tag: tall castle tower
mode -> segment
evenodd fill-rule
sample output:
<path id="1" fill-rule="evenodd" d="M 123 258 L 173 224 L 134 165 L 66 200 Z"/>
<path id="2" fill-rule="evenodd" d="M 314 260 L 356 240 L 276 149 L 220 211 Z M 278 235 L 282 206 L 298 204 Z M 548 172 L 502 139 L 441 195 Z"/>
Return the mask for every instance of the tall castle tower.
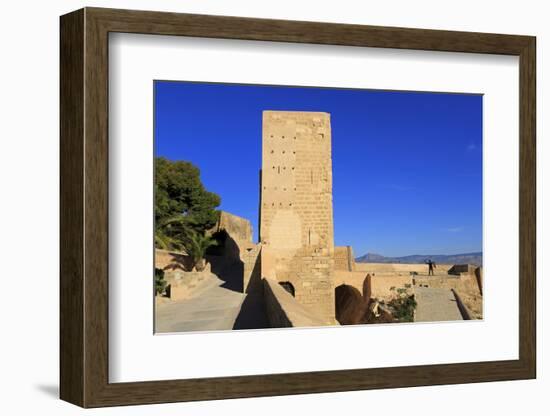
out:
<path id="1" fill-rule="evenodd" d="M 298 112 L 263 111 L 260 225 L 260 240 L 262 244 L 262 276 L 289 283 L 293 286 L 297 301 L 306 306 L 329 324 L 335 324 L 334 280 L 334 241 L 333 224 L 331 138 L 330 114 L 318 112 Z"/>

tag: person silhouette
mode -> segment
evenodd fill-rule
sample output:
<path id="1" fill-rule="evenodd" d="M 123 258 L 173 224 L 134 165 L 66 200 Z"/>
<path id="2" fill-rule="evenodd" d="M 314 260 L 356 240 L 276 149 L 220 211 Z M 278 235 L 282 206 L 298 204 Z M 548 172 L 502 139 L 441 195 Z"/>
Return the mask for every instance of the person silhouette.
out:
<path id="1" fill-rule="evenodd" d="M 426 260 L 425 263 L 429 266 L 428 275 L 434 275 L 434 268 L 436 268 L 436 264 L 430 259 Z"/>

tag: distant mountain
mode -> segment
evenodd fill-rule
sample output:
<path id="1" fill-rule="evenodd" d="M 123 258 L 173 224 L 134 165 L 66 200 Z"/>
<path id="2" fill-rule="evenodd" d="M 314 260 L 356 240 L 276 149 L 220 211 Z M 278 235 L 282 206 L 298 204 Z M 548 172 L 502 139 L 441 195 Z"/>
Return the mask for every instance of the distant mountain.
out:
<path id="1" fill-rule="evenodd" d="M 469 253 L 449 255 L 413 255 L 398 257 L 388 257 L 381 255 L 372 253 L 368 253 L 362 256 L 355 258 L 356 262 L 367 263 L 393 263 L 414 264 L 423 263 L 428 259 L 430 259 L 436 263 L 443 264 L 467 264 L 482 265 L 482 252 L 472 252 L 474 253 Z"/>

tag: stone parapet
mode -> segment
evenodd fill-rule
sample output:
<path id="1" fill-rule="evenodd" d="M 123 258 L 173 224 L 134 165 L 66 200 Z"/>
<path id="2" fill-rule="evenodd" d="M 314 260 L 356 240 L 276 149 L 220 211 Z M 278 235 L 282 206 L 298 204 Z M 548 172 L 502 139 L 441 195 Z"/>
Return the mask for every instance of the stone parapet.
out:
<path id="1" fill-rule="evenodd" d="M 264 298 L 265 302 L 267 316 L 270 326 L 274 328 L 289 327 L 312 327 L 328 325 L 323 319 L 319 317 L 312 311 L 301 304 L 275 280 L 269 279 L 263 279 Z"/>
<path id="2" fill-rule="evenodd" d="M 460 276 L 464 274 L 473 275 L 475 275 L 475 271 L 476 267 L 475 265 L 467 264 L 455 264 L 448 270 L 448 274 Z"/>

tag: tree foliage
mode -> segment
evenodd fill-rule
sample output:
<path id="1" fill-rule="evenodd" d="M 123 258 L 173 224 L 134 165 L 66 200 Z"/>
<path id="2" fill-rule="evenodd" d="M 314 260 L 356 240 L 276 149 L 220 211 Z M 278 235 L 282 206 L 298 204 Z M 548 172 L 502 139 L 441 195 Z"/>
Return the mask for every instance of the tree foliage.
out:
<path id="1" fill-rule="evenodd" d="M 192 231 L 188 226 L 187 222 L 184 216 L 180 214 L 167 218 L 155 221 L 155 246 L 158 248 L 168 250 L 181 250 L 184 246 L 184 240 L 188 233 Z"/>
<path id="2" fill-rule="evenodd" d="M 164 292 L 166 288 L 167 284 L 166 280 L 164 278 L 164 273 L 163 269 L 155 268 L 155 294 L 158 295 L 162 295 Z"/>
<path id="3" fill-rule="evenodd" d="M 414 294 L 409 294 L 408 290 L 412 285 L 405 285 L 405 288 L 399 288 L 391 287 L 390 290 L 393 294 L 392 299 L 388 303 L 388 305 L 392 311 L 392 315 L 400 322 L 414 322 L 414 314 L 417 304 Z"/>
<path id="4" fill-rule="evenodd" d="M 190 231 L 184 240 L 184 245 L 186 253 L 192 258 L 193 264 L 199 271 L 204 268 L 204 264 L 201 264 L 206 254 L 206 252 L 209 247 L 217 245 L 218 243 L 213 237 L 194 231 Z"/>
<path id="5" fill-rule="evenodd" d="M 181 249 L 186 239 L 190 233 L 197 233 L 203 236 L 205 231 L 214 226 L 218 219 L 219 213 L 216 209 L 221 203 L 220 197 L 216 194 L 206 190 L 200 179 L 200 170 L 190 162 L 182 161 L 171 161 L 162 157 L 157 157 L 155 162 L 155 243 L 158 248 L 171 249 Z"/>

